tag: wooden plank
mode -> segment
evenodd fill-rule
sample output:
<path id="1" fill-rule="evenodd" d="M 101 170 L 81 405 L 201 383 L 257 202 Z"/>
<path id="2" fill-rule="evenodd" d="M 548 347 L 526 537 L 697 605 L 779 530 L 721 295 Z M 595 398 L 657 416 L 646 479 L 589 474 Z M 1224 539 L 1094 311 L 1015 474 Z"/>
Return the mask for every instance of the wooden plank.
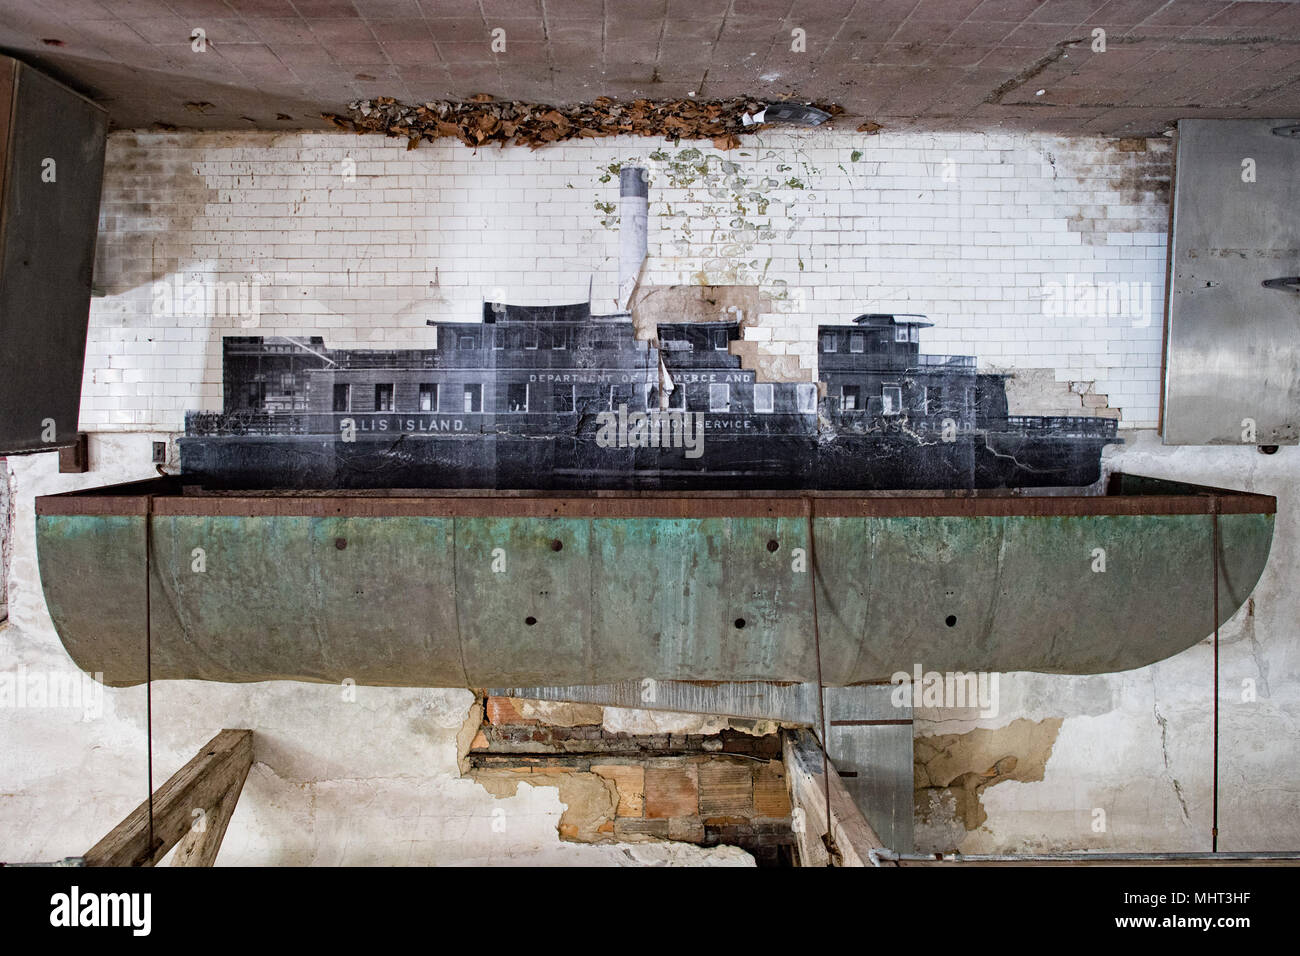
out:
<path id="1" fill-rule="evenodd" d="M 871 866 L 870 851 L 885 849 L 881 841 L 854 802 L 832 765 L 830 769 L 830 831 L 839 857 L 830 861 L 821 836 L 827 832 L 826 809 L 826 793 L 820 746 L 809 730 L 783 733 L 783 747 L 792 802 L 796 810 L 801 812 L 803 827 L 795 830 L 802 866 L 825 866 L 862 867 Z"/>
<path id="2" fill-rule="evenodd" d="M 149 802 L 143 802 L 83 856 L 86 866 L 153 866 L 189 832 L 193 823 L 193 809 L 217 808 L 232 790 L 236 799 L 253 761 L 252 730 L 227 728 L 215 736 L 183 767 L 154 792 L 154 844 L 149 846 Z M 194 848 L 190 854 L 203 852 L 203 848 Z M 217 839 L 212 855 L 221 842 Z"/>
<path id="3" fill-rule="evenodd" d="M 251 762 L 235 782 L 228 788 L 214 807 L 205 809 L 204 826 L 196 831 L 194 823 L 179 844 L 171 861 L 171 866 L 208 867 L 213 866 L 229 823 L 239 799 Z"/>

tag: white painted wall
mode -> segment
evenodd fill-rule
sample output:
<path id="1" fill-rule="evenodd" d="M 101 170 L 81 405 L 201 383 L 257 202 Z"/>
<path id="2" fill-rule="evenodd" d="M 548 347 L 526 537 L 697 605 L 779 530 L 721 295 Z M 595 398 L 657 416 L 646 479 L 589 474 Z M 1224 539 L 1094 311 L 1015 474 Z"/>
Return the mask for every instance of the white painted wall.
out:
<path id="1" fill-rule="evenodd" d="M 180 430 L 184 409 L 218 407 L 222 334 L 323 334 L 331 345 L 431 345 L 425 318 L 476 320 L 485 295 L 526 303 L 582 300 L 592 275 L 597 306 L 612 298 L 618 238 L 592 203 L 617 203 L 617 177 L 599 182 L 615 161 L 646 161 L 653 171 L 650 281 L 761 282 L 783 310 L 764 315 L 757 334 L 775 349 L 812 354 L 814 325 L 871 310 L 925 311 L 934 322 L 925 349 L 978 354 L 983 365 L 1055 369 L 1058 381 L 1091 380 L 1123 411 L 1126 445 L 1108 457 L 1109 467 L 1279 495 L 1278 534 L 1247 625 L 1242 614 L 1223 631 L 1221 845 L 1225 849 L 1300 848 L 1300 761 L 1293 743 L 1300 706 L 1299 595 L 1289 586 L 1296 572 L 1298 448 L 1267 458 L 1250 449 L 1164 448 L 1145 430 L 1156 415 L 1166 205 L 1160 195 L 1133 190 L 1139 158 L 1101 143 L 1040 137 L 773 133 L 708 163 L 710 183 L 666 185 L 683 160 L 648 158 L 661 145 L 646 139 L 474 154 L 458 144 L 417 149 L 344 135 L 117 134 L 110 142 L 96 283 L 108 294 L 93 305 L 81 426 L 91 432 L 91 474 L 59 476 L 54 455 L 9 460 L 17 512 L 10 586 L 12 625 L 0 632 L 0 674 L 72 670 L 44 609 L 35 565 L 33 496 L 151 475 L 149 441 Z M 700 852 L 674 845 L 633 851 L 560 845 L 554 829 L 562 808 L 553 788 L 528 788 L 502 802 L 456 774 L 455 735 L 470 700 L 467 692 L 361 688 L 357 703 L 344 703 L 335 687 L 287 683 L 239 686 L 180 682 L 155 687 L 155 767 L 162 780 L 223 725 L 256 728 L 258 757 L 220 859 L 227 863 L 311 862 L 644 861 L 647 854 L 694 861 Z M 1210 663 L 1203 644 L 1163 663 L 1126 674 L 1083 678 L 1005 675 L 997 727 L 1019 717 L 1066 717 L 1042 783 L 1000 783 L 984 792 L 989 823 L 962 843 L 966 851 L 1057 849 L 1192 850 L 1208 846 Z M 82 852 L 144 796 L 144 690 L 105 690 L 101 718 L 66 709 L 0 707 L 6 760 L 0 775 L 0 860 L 50 859 Z M 152 315 L 151 284 L 180 275 L 265 283 L 261 316 Z M 1042 292 L 1075 280 L 1151 282 L 1150 324 L 1126 316 L 1044 315 Z M 957 732 L 975 724 L 942 719 L 918 725 L 918 733 Z M 724 181 L 743 178 L 741 216 Z M 1257 681 L 1258 701 L 1239 701 L 1244 678 Z M 494 807 L 508 810 L 505 833 L 490 829 Z M 1095 807 L 1107 810 L 1108 830 L 1092 832 Z M 346 156 L 356 161 L 355 183 L 340 175 Z M 762 216 L 750 191 L 770 200 Z"/>

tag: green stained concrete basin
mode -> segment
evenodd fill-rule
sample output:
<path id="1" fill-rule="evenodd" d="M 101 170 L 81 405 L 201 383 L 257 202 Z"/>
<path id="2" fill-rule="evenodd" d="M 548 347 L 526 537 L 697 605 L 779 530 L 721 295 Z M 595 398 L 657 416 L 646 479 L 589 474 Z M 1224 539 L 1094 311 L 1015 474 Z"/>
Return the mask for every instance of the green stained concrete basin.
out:
<path id="1" fill-rule="evenodd" d="M 1028 671 L 1083 674 L 1128 670 L 1177 654 L 1213 632 L 1216 522 L 1220 624 L 1248 598 L 1266 563 L 1272 536 L 1275 498 L 1116 475 L 1104 496 L 750 494 L 539 496 L 508 494 L 196 494 L 166 480 L 44 497 L 37 500 L 38 561 L 47 605 L 67 651 L 80 667 L 116 687 L 144 682 L 148 646 L 154 678 L 237 682 L 282 679 L 412 686 L 500 686 L 604 684 L 631 679 L 719 681 L 816 681 L 818 635 L 825 684 L 884 680 L 899 670 Z M 149 580 L 147 645 L 145 577 Z"/>

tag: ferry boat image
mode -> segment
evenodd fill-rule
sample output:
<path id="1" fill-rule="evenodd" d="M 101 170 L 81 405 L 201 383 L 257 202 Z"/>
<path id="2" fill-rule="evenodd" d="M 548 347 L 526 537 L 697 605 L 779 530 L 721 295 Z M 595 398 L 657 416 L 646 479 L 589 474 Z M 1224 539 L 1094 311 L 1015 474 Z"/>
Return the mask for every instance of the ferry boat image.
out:
<path id="1" fill-rule="evenodd" d="M 630 314 L 592 315 L 588 304 L 534 307 L 488 302 L 481 323 L 436 323 L 436 347 L 425 349 L 330 349 L 321 338 L 227 337 L 223 342 L 224 412 L 187 414 L 180 461 L 186 483 L 226 489 L 384 488 L 562 490 L 904 490 L 1085 486 L 1099 480 L 1102 447 L 1117 442 L 1114 419 L 1087 417 L 1027 417 L 1008 414 L 1004 375 L 977 372 L 975 357 L 930 355 L 920 352 L 921 317 L 872 314 L 818 329 L 819 382 L 760 382 L 729 348 L 740 336 L 740 322 L 660 323 L 655 341 L 637 339 Z"/>
<path id="2" fill-rule="evenodd" d="M 435 322 L 435 347 L 422 349 L 330 349 L 321 338 L 226 337 L 223 342 L 223 413 L 189 413 L 179 450 L 186 483 L 218 488 L 617 490 L 932 490 L 1090 485 L 1099 479 L 1102 448 L 1117 441 L 1115 420 L 1096 417 L 1027 417 L 1008 414 L 1004 376 L 977 372 L 975 356 L 933 356 L 920 352 L 921 316 L 864 313 L 848 324 L 818 327 L 818 382 L 761 382 L 731 349 L 741 335 L 741 321 L 657 323 L 652 338 L 639 338 L 630 312 L 593 315 L 589 303 L 541 307 L 485 301 L 481 322 Z M 626 166 L 620 172 L 619 303 L 631 302 L 647 251 L 648 173 Z"/>

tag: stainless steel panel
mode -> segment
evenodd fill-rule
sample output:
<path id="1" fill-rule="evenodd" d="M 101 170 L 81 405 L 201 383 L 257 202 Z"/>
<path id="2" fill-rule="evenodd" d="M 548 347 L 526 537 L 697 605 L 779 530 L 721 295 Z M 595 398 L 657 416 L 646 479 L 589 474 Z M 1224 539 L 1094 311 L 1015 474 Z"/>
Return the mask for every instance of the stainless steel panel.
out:
<path id="1" fill-rule="evenodd" d="M 895 707 L 895 685 L 860 685 L 826 688 L 827 754 L 842 778 L 846 788 L 885 846 L 899 852 L 909 852 L 913 849 L 914 789 L 912 708 L 909 701 Z"/>
<path id="2" fill-rule="evenodd" d="M 1286 280 L 1300 275 L 1300 137 L 1289 134 L 1298 120 L 1189 120 L 1180 122 L 1175 166 L 1165 382 L 1164 440 L 1166 444 L 1296 444 L 1300 437 L 1300 289 Z M 1253 183 L 1243 179 L 1249 160 L 1253 161 Z"/>

